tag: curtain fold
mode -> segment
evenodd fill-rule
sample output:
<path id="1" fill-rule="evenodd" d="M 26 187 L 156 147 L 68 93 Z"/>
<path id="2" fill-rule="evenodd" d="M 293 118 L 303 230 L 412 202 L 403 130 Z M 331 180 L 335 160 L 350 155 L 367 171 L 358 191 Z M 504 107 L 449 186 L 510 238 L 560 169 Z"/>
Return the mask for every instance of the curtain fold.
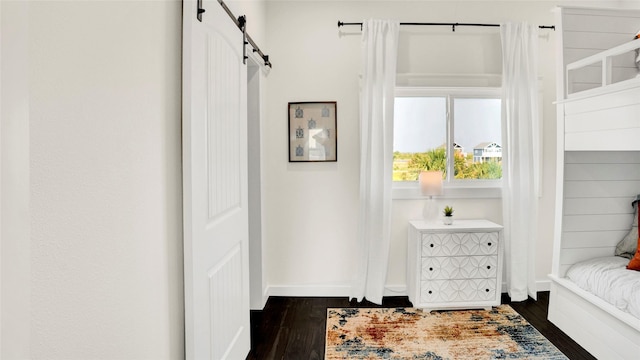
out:
<path id="1" fill-rule="evenodd" d="M 503 212 L 505 247 L 505 259 L 507 290 L 512 301 L 524 301 L 529 295 L 536 300 L 535 270 L 535 259 L 538 219 L 538 199 L 537 194 L 540 166 L 539 153 L 540 139 L 538 105 L 538 38 L 537 27 L 524 23 L 505 23 L 501 25 L 502 57 L 503 66 L 502 77 L 502 110 L 503 132 L 503 159 Z"/>
<path id="2" fill-rule="evenodd" d="M 371 19 L 363 22 L 362 47 L 362 58 L 363 70 L 360 100 L 360 206 L 358 222 L 358 235 L 356 252 L 354 257 L 356 270 L 350 297 L 361 301 L 365 298 L 374 303 L 381 304 L 386 280 L 391 232 L 391 201 L 393 146 L 393 121 L 399 22 L 395 21 Z"/>

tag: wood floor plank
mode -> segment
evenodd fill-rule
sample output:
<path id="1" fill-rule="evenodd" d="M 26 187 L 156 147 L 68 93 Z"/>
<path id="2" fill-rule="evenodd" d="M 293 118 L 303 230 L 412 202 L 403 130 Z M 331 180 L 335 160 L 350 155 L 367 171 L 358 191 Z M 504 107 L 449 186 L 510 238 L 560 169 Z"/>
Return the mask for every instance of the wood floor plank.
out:
<path id="1" fill-rule="evenodd" d="M 251 311 L 251 323 L 252 347 L 247 359 L 252 360 L 272 360 L 276 359 L 293 360 L 309 359 L 320 360 L 324 358 L 326 317 L 327 308 L 368 307 L 410 307 L 411 304 L 406 296 L 397 296 L 393 297 L 384 297 L 382 306 L 365 301 L 361 303 L 344 298 L 328 297 L 270 297 L 262 311 Z M 511 302 L 507 295 L 503 294 L 502 303 L 510 305 L 571 360 L 595 360 L 592 356 L 554 325 L 547 320 L 549 297 L 549 292 L 539 292 L 537 302 L 531 299 L 521 302 Z"/>

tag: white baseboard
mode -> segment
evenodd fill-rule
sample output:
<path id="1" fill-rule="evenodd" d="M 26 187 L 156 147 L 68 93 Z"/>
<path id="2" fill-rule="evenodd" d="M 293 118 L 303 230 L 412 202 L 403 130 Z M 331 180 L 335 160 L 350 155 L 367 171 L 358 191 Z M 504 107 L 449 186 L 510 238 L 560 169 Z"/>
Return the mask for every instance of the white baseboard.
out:
<path id="1" fill-rule="evenodd" d="M 269 286 L 266 291 L 266 296 L 279 296 L 302 297 L 349 297 L 350 295 L 351 285 L 328 285 L 289 285 Z M 407 296 L 407 289 L 406 285 L 387 285 L 384 292 L 384 296 Z"/>
<path id="2" fill-rule="evenodd" d="M 256 307 L 254 303 L 250 306 L 250 310 L 256 310 L 258 311 L 263 310 L 269 297 L 267 292 L 268 290 L 269 289 L 264 289 L 263 293 L 260 300 L 260 304 Z"/>
<path id="3" fill-rule="evenodd" d="M 551 280 L 538 280 L 540 281 L 536 281 L 536 290 L 537 292 L 550 291 L 551 285 Z"/>
<path id="4" fill-rule="evenodd" d="M 348 297 L 351 287 L 352 286 L 341 284 L 332 285 L 328 284 L 321 285 L 282 285 L 268 286 L 266 292 L 268 296 L 279 296 L 302 297 L 308 297 L 312 296 L 323 297 Z"/>
<path id="5" fill-rule="evenodd" d="M 551 280 L 538 280 L 540 281 L 536 281 L 536 292 L 539 292 L 550 291 L 551 284 Z M 508 293 L 507 289 L 506 282 L 502 282 L 502 293 Z"/>
<path id="6" fill-rule="evenodd" d="M 321 284 L 317 285 L 269 285 L 265 291 L 265 298 L 272 296 L 305 297 L 349 297 L 351 286 L 346 284 Z M 405 284 L 390 284 L 385 287 L 384 296 L 407 296 L 407 288 Z M 550 291 L 551 280 L 542 280 L 536 282 L 536 291 Z M 503 292 L 506 292 L 506 287 L 503 283 Z"/>

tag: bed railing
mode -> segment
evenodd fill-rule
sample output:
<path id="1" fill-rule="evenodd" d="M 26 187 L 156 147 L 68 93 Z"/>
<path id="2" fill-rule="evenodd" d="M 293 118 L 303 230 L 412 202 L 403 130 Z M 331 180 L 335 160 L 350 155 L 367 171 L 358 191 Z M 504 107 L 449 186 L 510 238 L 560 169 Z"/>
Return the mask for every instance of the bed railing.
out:
<path id="1" fill-rule="evenodd" d="M 627 82 L 633 80 L 633 77 L 614 82 L 613 76 L 614 70 L 613 59 L 617 56 L 633 52 L 637 49 L 640 49 L 640 39 L 636 39 L 627 43 L 614 47 L 566 65 L 565 80 L 565 98 L 569 99 L 577 95 L 586 95 L 588 91 L 590 93 L 601 91 L 605 88 L 615 84 L 618 87 L 624 87 Z M 573 91 L 573 85 L 571 73 L 597 64 L 601 62 L 601 86 L 590 89 Z M 635 52 L 633 55 L 633 65 L 629 64 L 628 66 L 635 66 Z"/>

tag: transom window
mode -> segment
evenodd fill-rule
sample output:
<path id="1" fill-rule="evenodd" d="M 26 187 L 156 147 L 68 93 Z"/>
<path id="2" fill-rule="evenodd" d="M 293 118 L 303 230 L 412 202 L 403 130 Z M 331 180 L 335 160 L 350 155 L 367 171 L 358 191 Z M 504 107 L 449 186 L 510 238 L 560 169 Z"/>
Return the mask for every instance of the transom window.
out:
<path id="1" fill-rule="evenodd" d="M 395 96 L 393 180 L 397 182 L 416 181 L 421 170 L 442 170 L 445 184 L 458 182 L 468 184 L 491 181 L 495 182 L 502 178 L 502 134 L 500 89 L 491 88 L 398 88 Z"/>

